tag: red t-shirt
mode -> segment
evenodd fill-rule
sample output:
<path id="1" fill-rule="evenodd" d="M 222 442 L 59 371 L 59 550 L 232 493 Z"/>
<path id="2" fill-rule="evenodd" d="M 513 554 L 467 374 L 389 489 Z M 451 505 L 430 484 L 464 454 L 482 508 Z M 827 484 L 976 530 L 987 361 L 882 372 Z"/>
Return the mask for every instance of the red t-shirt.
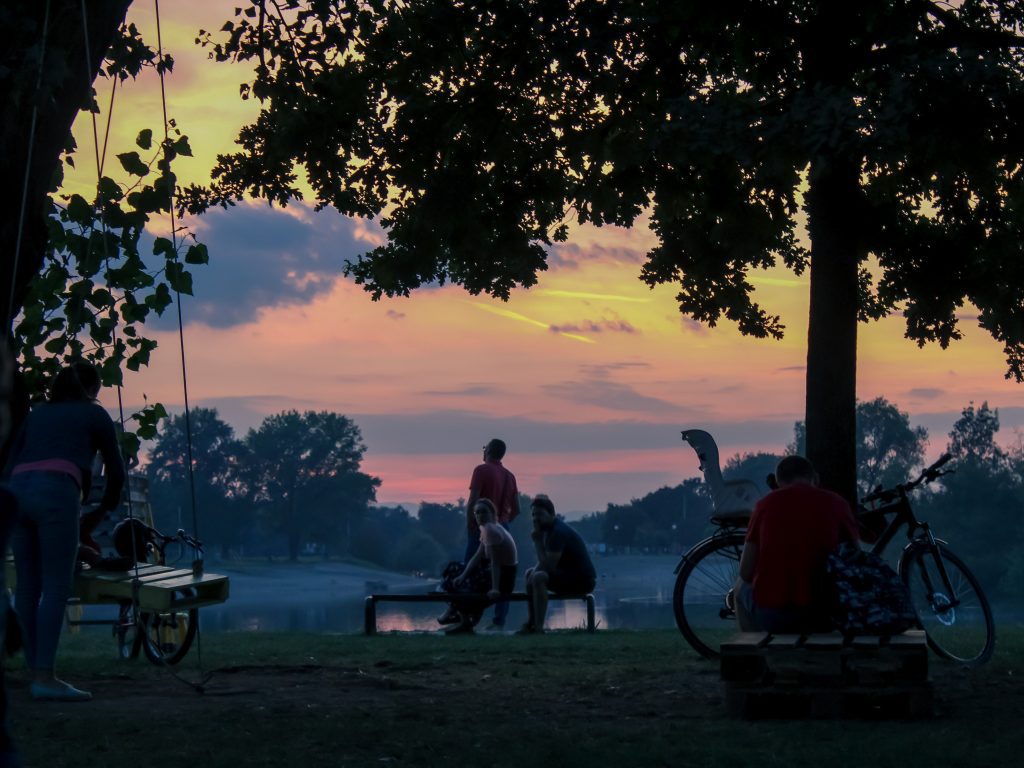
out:
<path id="1" fill-rule="evenodd" d="M 773 491 L 757 502 L 750 520 L 746 540 L 758 544 L 758 552 L 753 581 L 753 597 L 756 605 L 766 608 L 805 607 L 812 605 L 818 595 L 817 583 L 823 575 L 826 556 L 835 549 L 841 541 L 858 541 L 857 524 L 849 504 L 837 494 L 809 485 L 797 484 Z"/>
<path id="2" fill-rule="evenodd" d="M 479 465 L 474 469 L 470 484 L 470 491 L 477 491 L 478 498 L 490 500 L 496 506 L 499 523 L 507 524 L 518 515 L 518 491 L 515 476 L 502 465 L 500 461 L 489 460 Z M 467 525 L 470 531 L 476 532 L 478 527 L 472 510 L 467 509 Z"/>

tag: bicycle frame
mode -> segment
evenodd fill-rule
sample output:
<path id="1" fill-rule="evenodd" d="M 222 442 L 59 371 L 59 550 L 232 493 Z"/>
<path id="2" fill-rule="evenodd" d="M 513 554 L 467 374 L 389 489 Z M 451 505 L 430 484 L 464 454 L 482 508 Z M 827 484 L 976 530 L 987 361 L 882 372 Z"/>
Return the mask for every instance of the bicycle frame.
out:
<path id="1" fill-rule="evenodd" d="M 880 556 L 895 537 L 899 529 L 906 524 L 908 542 L 903 549 L 896 568 L 902 574 L 906 566 L 910 553 L 919 547 L 926 547 L 934 560 L 946 594 L 951 596 L 950 607 L 958 607 L 960 603 L 939 553 L 938 544 L 947 544 L 934 536 L 928 523 L 918 520 L 914 514 L 906 490 L 902 487 L 897 487 L 898 497 L 896 501 L 866 510 L 872 514 L 893 515 L 871 548 L 872 553 Z M 924 571 L 923 576 L 930 592 L 934 589 L 928 574 Z"/>

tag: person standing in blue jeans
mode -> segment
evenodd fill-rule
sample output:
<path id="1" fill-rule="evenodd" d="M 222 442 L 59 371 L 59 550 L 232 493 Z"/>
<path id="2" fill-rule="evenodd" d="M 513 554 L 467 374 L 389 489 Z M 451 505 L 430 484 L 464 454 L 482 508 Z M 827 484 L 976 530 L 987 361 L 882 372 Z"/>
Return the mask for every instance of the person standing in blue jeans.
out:
<path id="1" fill-rule="evenodd" d="M 72 592 L 80 532 L 86 537 L 107 512 L 118 506 L 126 474 L 112 419 L 95 400 L 102 384 L 96 367 L 80 361 L 61 370 L 53 381 L 48 402 L 36 405 L 26 417 L 11 449 L 5 474 L 17 499 L 18 513 L 12 540 L 16 572 L 15 607 L 23 627 L 26 660 L 32 674 L 31 695 L 38 700 L 87 701 L 92 696 L 56 677 L 55 663 L 66 603 Z M 83 492 L 88 490 L 92 460 L 97 452 L 101 454 L 107 484 L 101 505 L 80 521 L 79 514 Z"/>

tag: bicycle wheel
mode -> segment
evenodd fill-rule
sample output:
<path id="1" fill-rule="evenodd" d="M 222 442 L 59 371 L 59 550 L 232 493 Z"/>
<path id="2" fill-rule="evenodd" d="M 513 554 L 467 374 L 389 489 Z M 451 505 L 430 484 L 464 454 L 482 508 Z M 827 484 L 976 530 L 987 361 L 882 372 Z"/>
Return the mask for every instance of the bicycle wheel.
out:
<path id="1" fill-rule="evenodd" d="M 673 607 L 677 626 L 684 637 L 697 652 L 709 659 L 718 659 L 720 643 L 736 630 L 735 612 L 727 600 L 737 579 L 741 552 L 745 536 L 744 532 L 735 532 L 701 542 L 684 555 L 684 561 L 677 576 L 673 598 Z"/>
<path id="2" fill-rule="evenodd" d="M 197 632 L 198 622 L 198 609 L 193 608 L 159 613 L 152 612 L 140 614 L 140 630 L 142 638 L 142 648 L 147 658 L 154 664 L 174 665 L 181 661 L 189 650 Z M 182 590 L 179 595 L 184 598 L 193 596 L 192 590 Z"/>
<path id="3" fill-rule="evenodd" d="M 926 633 L 929 646 L 939 656 L 973 666 L 981 665 L 990 658 L 994 650 L 995 634 L 993 617 L 988 601 L 975 577 L 957 556 L 939 543 L 934 550 L 924 544 L 910 548 L 900 560 L 900 573 L 904 584 L 908 587 L 921 627 Z M 947 587 L 940 568 L 945 570 L 951 590 Z"/>
<path id="4" fill-rule="evenodd" d="M 134 621 L 131 602 L 120 606 L 118 620 L 112 629 L 117 644 L 119 657 L 126 660 L 137 658 L 142 642 L 138 626 Z"/>

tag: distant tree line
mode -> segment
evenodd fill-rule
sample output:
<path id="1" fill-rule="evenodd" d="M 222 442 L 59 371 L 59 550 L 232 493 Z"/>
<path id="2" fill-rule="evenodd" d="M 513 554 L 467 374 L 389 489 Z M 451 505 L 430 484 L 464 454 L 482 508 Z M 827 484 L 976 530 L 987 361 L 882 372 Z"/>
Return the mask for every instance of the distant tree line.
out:
<path id="1" fill-rule="evenodd" d="M 966 406 L 950 431 L 945 448 L 953 457 L 947 467 L 955 471 L 916 491 L 911 499 L 918 518 L 928 522 L 937 536 L 949 542 L 992 594 L 1017 594 L 1024 581 L 1024 446 L 1020 439 L 1009 449 L 1004 449 L 994 440 L 999 428 L 998 411 L 987 404 Z M 666 487 L 622 505 L 609 504 L 606 510 L 583 519 L 591 539 L 603 542 L 610 551 L 656 552 L 680 552 L 710 533 L 711 500 L 703 481 L 689 478 L 673 488 Z M 858 491 L 862 497 L 878 486 L 890 487 L 913 477 L 923 468 L 928 435 L 923 427 L 911 427 L 908 415 L 883 398 L 857 403 L 857 461 Z M 804 453 L 804 423 L 794 424 L 794 439 L 782 453 L 750 453 L 731 457 L 722 468 L 725 479 L 751 479 L 767 492 L 766 477 L 784 453 Z M 904 543 L 897 539 L 889 546 L 893 552 Z"/>
<path id="2" fill-rule="evenodd" d="M 298 558 L 302 554 L 353 559 L 403 572 L 437 573 L 445 561 L 462 558 L 466 533 L 464 501 L 420 504 L 418 510 L 373 505 L 380 480 L 359 471 L 365 449 L 359 429 L 348 417 L 326 412 L 286 412 L 271 416 L 240 440 L 213 409 L 196 408 L 190 415 L 196 505 L 201 536 L 222 558 L 236 555 Z M 1005 449 L 995 441 L 1000 426 L 997 409 L 969 404 L 948 433 L 947 447 L 955 472 L 914 493 L 914 511 L 960 554 L 992 593 L 1013 593 L 1024 581 L 1024 442 Z M 572 524 L 597 551 L 607 553 L 679 553 L 711 532 L 711 498 L 702 479 L 695 477 L 586 516 Z M 862 496 L 879 485 L 890 487 L 913 476 L 923 467 L 928 430 L 910 425 L 908 415 L 883 398 L 857 404 L 858 490 Z M 184 416 L 166 419 L 146 465 L 158 528 L 192 527 Z M 780 452 L 736 454 L 721 467 L 726 480 L 751 479 L 767 492 L 766 478 L 784 453 L 803 452 L 804 424 L 795 423 L 793 441 Z M 528 496 L 520 495 L 520 515 L 510 527 L 523 560 L 532 561 Z"/>

